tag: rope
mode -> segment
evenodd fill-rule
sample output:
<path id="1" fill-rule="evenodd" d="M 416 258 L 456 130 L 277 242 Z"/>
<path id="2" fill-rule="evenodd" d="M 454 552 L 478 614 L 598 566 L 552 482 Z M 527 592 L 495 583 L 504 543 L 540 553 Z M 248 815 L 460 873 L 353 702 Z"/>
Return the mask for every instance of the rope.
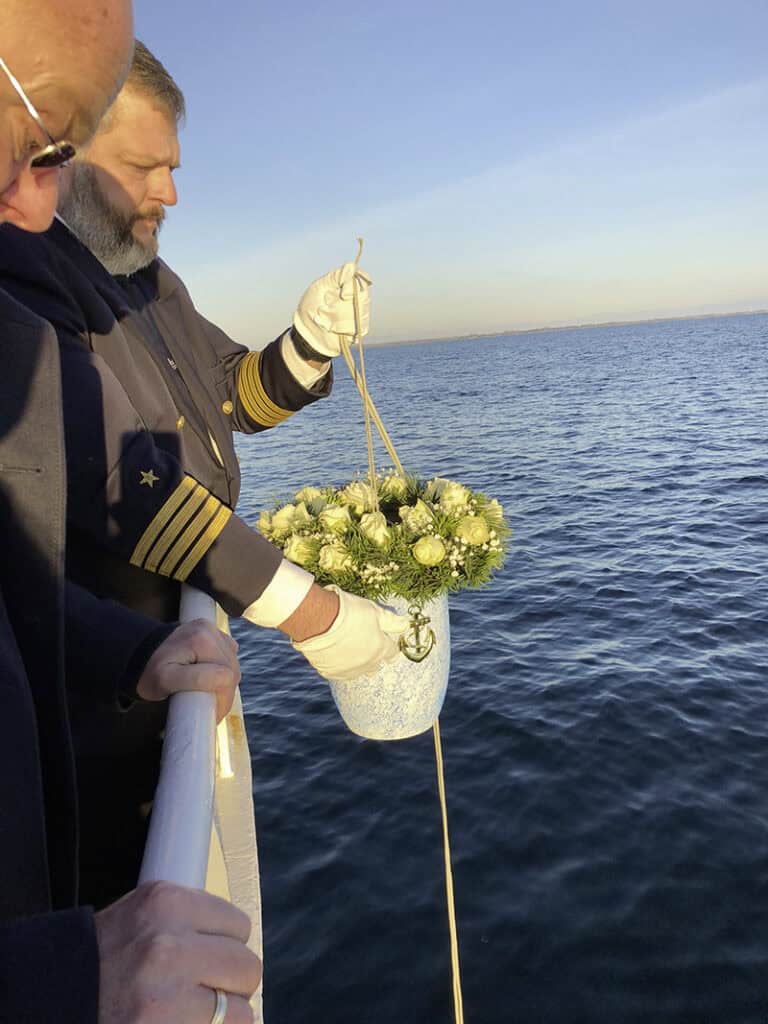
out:
<path id="1" fill-rule="evenodd" d="M 374 423 L 399 475 L 405 480 L 406 474 L 399 459 L 368 390 L 365 375 L 363 348 L 363 339 L 360 323 L 359 296 L 359 284 L 356 274 L 353 278 L 353 299 L 355 330 L 353 341 L 357 344 L 360 355 L 360 371 L 358 371 L 352 355 L 348 338 L 343 335 L 339 335 L 342 353 L 349 370 L 363 401 L 368 449 L 369 468 L 372 490 L 376 493 L 372 432 L 370 428 L 371 418 Z M 363 239 L 358 237 L 358 251 L 354 264 L 357 271 L 363 248 Z"/>
<path id="2" fill-rule="evenodd" d="M 363 336 L 361 328 L 361 323 L 359 303 L 359 286 L 357 276 L 358 267 L 363 248 L 363 239 L 358 237 L 358 252 L 354 262 L 355 272 L 352 282 L 353 286 L 353 304 L 355 324 L 355 332 L 354 339 L 358 346 L 360 362 L 360 377 L 364 391 L 367 394 L 363 348 Z M 378 492 L 377 490 L 370 408 L 371 402 L 364 399 L 363 403 L 367 445 L 370 486 L 373 498 L 373 511 L 379 511 Z"/>
<path id="3" fill-rule="evenodd" d="M 360 359 L 359 373 L 351 353 L 348 337 L 339 334 L 342 353 L 363 401 L 367 444 L 370 482 L 374 498 L 374 509 L 378 511 L 378 502 L 371 421 L 374 423 L 399 475 L 406 480 L 406 474 L 385 429 L 368 390 L 365 375 L 357 271 L 363 248 L 363 239 L 358 237 L 358 252 L 354 263 L 356 272 L 353 278 L 353 301 L 355 325 L 354 341 L 358 347 Z M 433 727 L 438 787 L 441 810 L 444 848 L 446 892 L 450 939 L 455 1024 L 464 1024 L 463 1006 L 453 882 L 442 750 L 439 723 L 436 718 Z"/>
<path id="4" fill-rule="evenodd" d="M 464 1020 L 459 958 L 457 929 L 455 912 L 453 882 L 448 826 L 447 810 L 439 720 L 436 719 L 433 726 L 437 771 L 438 788 L 442 815 L 447 903 L 451 946 L 451 956 L 453 983 L 454 1010 L 456 1024 L 463 1024 Z"/>

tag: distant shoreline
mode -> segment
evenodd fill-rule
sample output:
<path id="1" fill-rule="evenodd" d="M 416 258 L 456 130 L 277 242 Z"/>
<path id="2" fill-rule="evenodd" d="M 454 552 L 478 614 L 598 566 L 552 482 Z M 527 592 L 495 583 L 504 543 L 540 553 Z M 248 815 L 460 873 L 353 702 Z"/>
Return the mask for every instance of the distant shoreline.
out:
<path id="1" fill-rule="evenodd" d="M 519 328 L 483 333 L 474 333 L 415 339 L 405 339 L 393 341 L 379 341 L 369 342 L 367 346 L 371 348 L 424 343 L 489 339 L 500 337 L 585 329 L 595 329 L 670 322 L 724 318 L 740 316 L 755 316 L 768 314 L 768 309 L 755 310 L 659 317 L 635 320 L 607 321 L 527 328 Z"/>

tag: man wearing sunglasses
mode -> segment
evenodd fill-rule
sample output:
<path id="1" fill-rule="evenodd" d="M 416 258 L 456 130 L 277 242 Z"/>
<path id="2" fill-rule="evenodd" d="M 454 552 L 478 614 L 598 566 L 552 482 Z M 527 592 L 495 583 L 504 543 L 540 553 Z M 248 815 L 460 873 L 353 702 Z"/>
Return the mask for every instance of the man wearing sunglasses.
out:
<path id="1" fill-rule="evenodd" d="M 226 705 L 237 677 L 233 651 L 212 631 L 179 633 L 95 598 L 63 581 L 65 483 L 58 347 L 53 329 L 0 290 L 0 638 L 0 1019 L 63 1024 L 128 1024 L 152 1012 L 157 1020 L 181 1019 L 202 1024 L 251 1020 L 247 999 L 259 980 L 260 966 L 244 944 L 250 924 L 238 910 L 212 896 L 174 886 L 145 886 L 96 916 L 89 907 L 77 907 L 75 794 L 64 684 L 65 667 L 72 686 L 91 687 L 93 700 L 118 696 L 99 694 L 105 670 L 115 678 L 138 677 L 135 688 L 153 700 L 162 697 L 160 676 L 169 670 L 168 644 L 177 659 L 209 661 L 233 681 L 222 698 Z M 0 64 L 0 220 L 28 230 L 44 230 L 54 215 L 59 167 L 86 141 L 124 76 L 132 46 L 131 5 L 125 0 L 37 0 L 3 0 Z M 169 688 L 195 688 L 181 666 L 185 680 Z"/>

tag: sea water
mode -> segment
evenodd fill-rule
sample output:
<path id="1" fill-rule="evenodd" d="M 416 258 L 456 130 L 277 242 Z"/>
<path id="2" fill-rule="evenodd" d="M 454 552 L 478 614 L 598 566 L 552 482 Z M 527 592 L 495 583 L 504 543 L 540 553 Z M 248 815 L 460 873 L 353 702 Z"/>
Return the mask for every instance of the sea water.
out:
<path id="1" fill-rule="evenodd" d="M 455 478 L 500 499 L 515 531 L 508 565 L 488 588 L 451 597 L 452 669 L 442 725 L 466 1024 L 766 1024 L 768 1013 L 768 315 L 546 332 L 367 349 L 366 364 L 372 395 L 407 470 Z M 279 635 L 236 624 L 244 671 L 242 689 L 252 756 L 263 891 L 266 1022 L 281 1024 L 434 1024 L 453 1020 L 441 833 L 431 733 L 400 743 L 365 742 L 345 730 L 325 685 Z M 343 483 L 368 465 L 360 400 L 342 363 L 333 395 L 265 435 L 239 440 L 244 482 L 239 511 L 248 520 L 305 484 Z"/>

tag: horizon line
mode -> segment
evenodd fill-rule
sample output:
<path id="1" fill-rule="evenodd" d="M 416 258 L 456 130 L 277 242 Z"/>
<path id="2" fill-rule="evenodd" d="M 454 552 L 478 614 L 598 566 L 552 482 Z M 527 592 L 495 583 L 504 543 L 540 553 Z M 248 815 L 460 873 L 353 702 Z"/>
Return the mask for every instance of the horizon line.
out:
<path id="1" fill-rule="evenodd" d="M 371 341 L 366 344 L 366 348 L 382 347 L 393 345 L 418 344 L 445 341 L 461 341 L 529 334 L 594 328 L 595 329 L 666 322 L 723 318 L 739 316 L 747 316 L 768 315 L 768 308 L 737 311 L 691 314 L 610 321 L 585 322 L 547 326 L 524 328 L 511 328 L 506 330 L 487 332 L 475 332 L 458 335 L 448 335 L 411 339 L 399 339 L 388 341 Z"/>

